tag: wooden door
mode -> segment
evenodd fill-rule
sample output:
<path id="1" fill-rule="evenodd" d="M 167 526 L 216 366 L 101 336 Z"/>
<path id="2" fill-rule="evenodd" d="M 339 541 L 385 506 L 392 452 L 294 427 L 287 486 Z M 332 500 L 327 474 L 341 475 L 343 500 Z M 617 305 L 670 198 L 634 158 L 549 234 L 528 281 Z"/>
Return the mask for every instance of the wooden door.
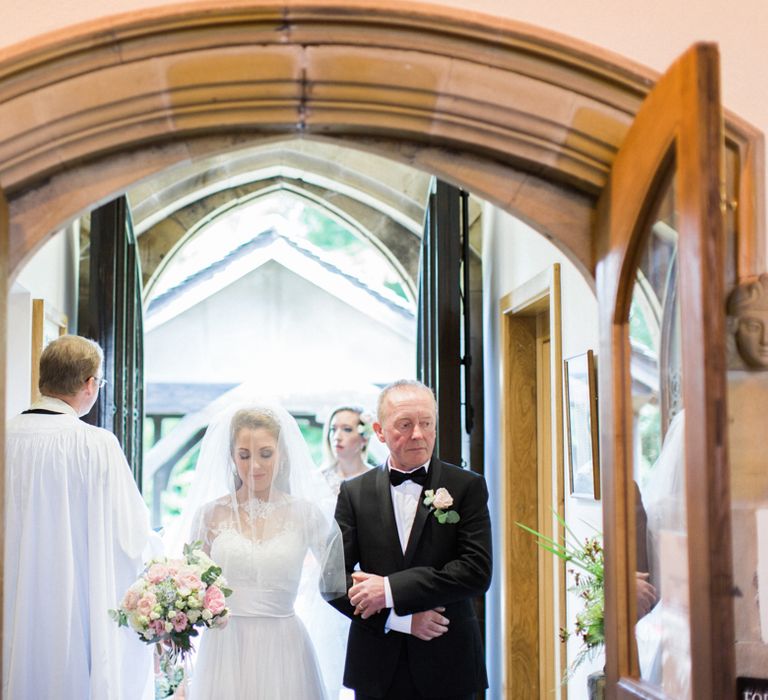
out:
<path id="1" fill-rule="evenodd" d="M 597 280 L 600 315 L 601 452 L 603 456 L 606 575 L 606 668 L 609 698 L 646 697 L 702 700 L 735 697 L 729 482 L 726 443 L 724 290 L 723 286 L 724 210 L 722 192 L 723 128 L 719 94 L 719 66 L 716 46 L 698 43 L 682 56 L 662 77 L 642 105 L 614 163 L 609 184 L 600 204 Z M 649 545 L 648 560 L 661 599 L 649 614 L 638 620 L 638 569 L 643 567 L 643 542 Z M 658 443 L 649 449 L 639 438 Z M 641 536 L 647 520 L 648 538 Z"/>

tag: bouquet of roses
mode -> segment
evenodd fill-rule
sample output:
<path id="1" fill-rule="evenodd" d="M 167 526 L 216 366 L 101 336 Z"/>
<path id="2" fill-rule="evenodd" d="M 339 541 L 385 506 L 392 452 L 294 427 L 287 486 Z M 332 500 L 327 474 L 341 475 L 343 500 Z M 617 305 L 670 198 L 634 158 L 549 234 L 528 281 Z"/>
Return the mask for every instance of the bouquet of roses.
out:
<path id="1" fill-rule="evenodd" d="M 146 644 L 159 644 L 162 691 L 170 695 L 181 682 L 184 675 L 179 663 L 190 650 L 192 638 L 197 636 L 199 627 L 220 628 L 226 624 L 228 612 L 225 600 L 231 593 L 219 567 L 202 551 L 202 542 L 195 542 L 184 546 L 182 559 L 152 559 L 138 579 L 126 592 L 119 608 L 108 612 L 119 626 L 130 626 Z"/>

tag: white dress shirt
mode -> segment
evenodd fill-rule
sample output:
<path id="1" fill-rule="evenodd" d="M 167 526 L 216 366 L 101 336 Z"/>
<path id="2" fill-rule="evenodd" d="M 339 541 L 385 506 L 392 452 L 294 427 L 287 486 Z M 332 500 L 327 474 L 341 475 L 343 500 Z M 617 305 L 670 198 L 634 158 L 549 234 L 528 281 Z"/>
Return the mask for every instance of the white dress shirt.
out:
<path id="1" fill-rule="evenodd" d="M 390 485 L 390 489 L 398 535 L 403 553 L 405 553 L 422 492 L 422 485 L 408 480 L 397 486 Z M 400 616 L 394 612 L 394 603 L 388 576 L 384 578 L 385 595 L 385 606 L 392 609 L 384 628 L 388 631 L 393 630 L 405 633 L 411 633 L 412 614 Z M 393 470 L 392 463 L 388 461 L 388 469 Z M 429 461 L 423 467 L 428 471 Z M 393 471 L 403 471 L 395 469 Z"/>

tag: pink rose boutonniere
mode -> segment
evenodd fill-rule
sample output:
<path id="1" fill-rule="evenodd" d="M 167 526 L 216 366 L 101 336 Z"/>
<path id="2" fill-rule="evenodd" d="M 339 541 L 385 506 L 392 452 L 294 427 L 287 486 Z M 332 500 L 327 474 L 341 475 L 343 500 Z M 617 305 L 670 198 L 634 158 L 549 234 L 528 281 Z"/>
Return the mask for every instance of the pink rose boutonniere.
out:
<path id="1" fill-rule="evenodd" d="M 459 514 L 454 510 L 448 510 L 453 504 L 453 498 L 445 488 L 439 488 L 435 491 L 427 489 L 424 493 L 424 505 L 430 508 L 435 517 L 440 524 L 453 524 L 459 522 L 460 518 Z"/>

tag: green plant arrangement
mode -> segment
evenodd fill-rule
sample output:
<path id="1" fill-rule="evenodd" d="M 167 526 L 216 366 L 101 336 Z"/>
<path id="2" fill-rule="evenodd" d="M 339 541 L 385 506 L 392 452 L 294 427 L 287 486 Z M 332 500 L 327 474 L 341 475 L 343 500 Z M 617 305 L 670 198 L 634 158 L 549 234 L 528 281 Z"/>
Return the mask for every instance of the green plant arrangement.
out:
<path id="1" fill-rule="evenodd" d="M 516 523 L 519 527 L 536 537 L 539 546 L 569 564 L 568 573 L 572 575 L 574 583 L 568 590 L 578 595 L 584 602 L 584 607 L 576 615 L 574 632 L 581 640 L 582 644 L 563 681 L 568 681 L 579 666 L 585 661 L 593 659 L 605 643 L 604 628 L 604 560 L 601 534 L 599 533 L 580 541 L 560 516 L 555 514 L 563 532 L 562 542 L 551 538 L 519 522 Z M 566 641 L 571 635 L 567 628 L 560 628 L 561 641 Z"/>

